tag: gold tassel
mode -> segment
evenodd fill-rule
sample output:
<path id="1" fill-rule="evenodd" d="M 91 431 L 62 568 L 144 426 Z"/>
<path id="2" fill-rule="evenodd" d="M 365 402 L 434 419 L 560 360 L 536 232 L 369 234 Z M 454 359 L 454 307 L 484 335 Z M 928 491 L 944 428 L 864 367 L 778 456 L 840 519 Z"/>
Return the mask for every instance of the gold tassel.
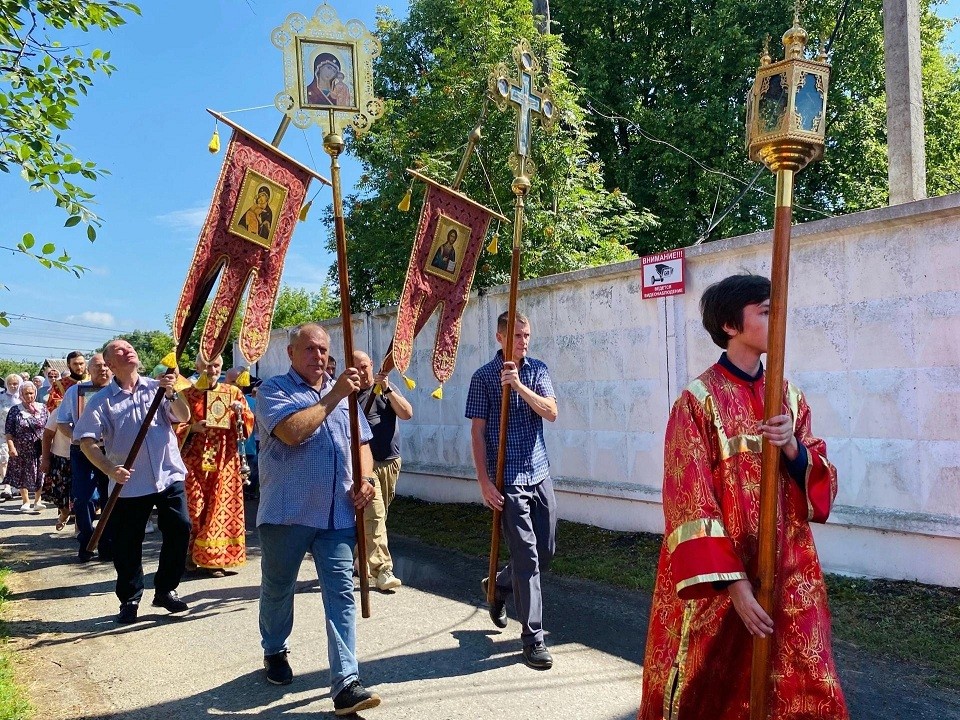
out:
<path id="1" fill-rule="evenodd" d="M 197 380 L 194 383 L 194 387 L 198 390 L 206 390 L 210 388 L 209 376 L 205 373 L 201 373 Z"/>
<path id="2" fill-rule="evenodd" d="M 486 248 L 487 252 L 493 255 L 497 255 L 498 249 L 499 233 L 494 233 L 490 242 Z"/>
<path id="3" fill-rule="evenodd" d="M 238 376 L 236 380 L 236 385 L 239 387 L 249 387 L 251 382 L 250 372 L 249 374 L 249 368 L 245 368 Z"/>
<path id="4" fill-rule="evenodd" d="M 413 379 L 405 375 L 402 376 L 407 388 L 410 390 L 416 389 L 416 381 Z"/>
<path id="5" fill-rule="evenodd" d="M 171 351 L 161 359 L 160 363 L 169 368 L 176 367 L 177 365 L 177 358 L 175 352 Z"/>
<path id="6" fill-rule="evenodd" d="M 308 213 L 312 205 L 312 199 L 305 204 L 301 208 L 299 214 L 299 221 L 306 221 L 307 219 Z"/>
<path id="7" fill-rule="evenodd" d="M 373 391 L 375 395 L 382 395 L 383 391 L 383 389 L 379 383 L 374 386 L 374 387 Z"/>
<path id="8" fill-rule="evenodd" d="M 216 126 L 207 149 L 211 154 L 215 154 L 219 152 L 220 148 L 220 138 Z"/>
<path id="9" fill-rule="evenodd" d="M 442 383 L 432 394 L 431 392 L 431 397 L 438 400 L 442 400 L 443 398 Z"/>
<path id="10" fill-rule="evenodd" d="M 399 211 L 403 212 L 407 212 L 410 210 L 412 197 L 412 188 L 408 188 L 405 194 L 399 203 L 397 207 Z"/>

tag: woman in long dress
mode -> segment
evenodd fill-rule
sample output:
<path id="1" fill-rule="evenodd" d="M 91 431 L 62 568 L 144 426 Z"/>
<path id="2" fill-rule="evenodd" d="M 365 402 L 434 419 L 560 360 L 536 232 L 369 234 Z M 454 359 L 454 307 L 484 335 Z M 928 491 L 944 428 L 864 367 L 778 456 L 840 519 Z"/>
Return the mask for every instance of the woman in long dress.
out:
<path id="1" fill-rule="evenodd" d="M 40 470 L 42 434 L 48 419 L 47 409 L 36 401 L 37 387 L 31 382 L 25 382 L 20 384 L 20 396 L 21 402 L 10 409 L 5 422 L 5 436 L 9 457 L 5 482 L 20 491 L 22 500 L 21 511 L 42 510 L 45 506 L 41 500 L 43 476 Z M 35 493 L 35 502 L 31 507 L 30 492 Z"/>

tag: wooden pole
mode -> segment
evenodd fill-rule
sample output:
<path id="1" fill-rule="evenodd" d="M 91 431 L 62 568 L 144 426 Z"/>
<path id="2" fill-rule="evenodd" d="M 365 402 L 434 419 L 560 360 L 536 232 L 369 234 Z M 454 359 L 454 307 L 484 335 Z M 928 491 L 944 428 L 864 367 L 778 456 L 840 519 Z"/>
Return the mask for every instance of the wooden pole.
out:
<path id="1" fill-rule="evenodd" d="M 514 337 L 519 276 L 520 252 L 524 213 L 524 198 L 530 187 L 530 180 L 524 175 L 525 167 L 525 159 L 521 155 L 519 172 L 512 185 L 515 196 L 514 232 L 513 239 L 507 325 L 505 336 L 507 340 L 504 344 L 504 362 L 513 362 Z M 511 388 L 505 385 L 502 390 L 498 450 L 495 482 L 497 490 L 503 495 L 505 468 L 507 434 Z M 493 509 L 491 544 L 488 569 L 487 602 L 492 605 L 495 599 L 496 583 L 496 576 L 498 568 L 501 510 Z"/>
<path id="2" fill-rule="evenodd" d="M 354 348 L 352 326 L 345 226 L 344 222 L 341 187 L 339 157 L 345 146 L 343 139 L 336 131 L 333 112 L 330 112 L 330 131 L 324 138 L 324 148 L 331 158 L 331 176 L 333 195 L 335 230 L 345 366 L 352 366 Z M 363 618 L 369 618 L 371 614 L 370 607 L 366 544 L 364 529 L 364 509 L 356 508 L 358 559 L 358 570 L 360 578 L 361 614 Z M 351 441 L 351 459 L 354 491 L 358 495 L 364 482 L 360 465 L 360 433 L 358 401 L 356 393 L 351 393 L 348 398 Z"/>
<path id="3" fill-rule="evenodd" d="M 794 170 L 777 170 L 776 201 L 771 278 L 770 314 L 768 328 L 767 366 L 765 372 L 765 392 L 764 419 L 767 420 L 782 413 L 785 340 L 789 274 L 789 262 Z M 764 438 L 762 445 L 762 468 L 760 492 L 760 514 L 758 567 L 759 579 L 758 602 L 770 617 L 774 617 L 774 603 L 777 526 L 777 509 L 779 493 L 781 450 Z M 772 634 L 765 637 L 754 637 L 751 682 L 751 709 L 750 720 L 769 720 L 769 684 L 773 638 Z"/>
<path id="4" fill-rule="evenodd" d="M 182 355 L 200 317 L 202 310 L 216 279 L 216 275 L 205 279 L 198 289 L 194 302 L 190 309 L 182 327 L 180 340 L 174 352 L 177 359 Z M 131 471 L 148 431 L 165 395 L 163 388 L 158 389 L 140 427 L 134 442 L 123 464 L 124 469 Z M 117 482 L 113 488 L 86 548 L 88 552 L 94 552 L 103 534 L 124 486 Z M 176 372 L 176 366 L 167 368 L 166 375 Z"/>

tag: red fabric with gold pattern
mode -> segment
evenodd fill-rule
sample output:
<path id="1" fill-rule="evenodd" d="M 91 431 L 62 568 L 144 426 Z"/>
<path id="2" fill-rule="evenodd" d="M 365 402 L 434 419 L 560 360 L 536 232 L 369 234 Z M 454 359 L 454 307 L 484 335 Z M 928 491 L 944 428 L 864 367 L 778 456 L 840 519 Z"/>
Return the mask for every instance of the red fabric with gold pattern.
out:
<path id="1" fill-rule="evenodd" d="M 199 348 L 206 357 L 216 357 L 226 345 L 233 320 L 246 287 L 250 284 L 239 340 L 240 349 L 248 362 L 254 362 L 262 356 L 268 345 L 271 321 L 285 256 L 309 185 L 310 175 L 303 169 L 240 131 L 234 131 L 206 221 L 202 230 L 174 318 L 173 329 L 174 340 L 178 342 L 191 307 L 198 298 L 207 292 L 222 272 L 216 296 L 212 302 Z M 272 204 L 264 227 L 268 237 L 260 238 L 259 228 L 245 236 L 238 234 L 237 204 L 242 202 L 241 223 L 255 209 L 243 183 L 249 171 L 256 173 L 251 182 L 272 187 Z"/>
<path id="2" fill-rule="evenodd" d="M 759 423 L 763 416 L 764 383 L 739 380 L 715 365 L 688 386 L 674 405 L 666 431 L 663 497 L 666 530 L 653 598 L 644 664 L 639 720 L 748 720 L 753 640 L 733 606 L 727 592 L 714 586 L 743 578 L 756 579 L 761 465 Z M 830 616 L 824 580 L 808 519 L 810 513 L 806 494 L 782 468 L 779 495 L 770 719 L 782 720 L 845 720 L 849 717 L 832 656 Z M 837 491 L 836 469 L 826 461 L 826 444 L 811 434 L 810 410 L 801 392 L 785 383 L 784 404 L 795 419 L 795 435 L 808 450 L 807 490 L 826 506 L 816 513 L 825 519 Z"/>
<path id="3" fill-rule="evenodd" d="M 238 425 L 235 420 L 229 429 L 209 428 L 204 432 L 188 433 L 189 423 L 182 424 L 177 430 L 182 444 L 181 454 L 187 469 L 185 486 L 192 527 L 189 555 L 199 567 L 217 569 L 236 567 L 245 563 L 245 519 L 243 497 L 243 481 L 240 470 Z M 191 423 L 206 419 L 206 391 L 190 387 L 182 393 L 191 410 Z M 253 429 L 254 418 L 240 390 L 233 386 L 218 384 L 218 389 L 230 391 L 232 402 L 242 403 L 241 416 L 248 435 Z M 203 470 L 205 464 L 214 466 L 215 470 Z"/>
<path id="4" fill-rule="evenodd" d="M 70 387 L 80 382 L 69 376 L 54 381 L 51 385 L 51 389 L 46 399 L 45 404 L 48 412 L 52 412 L 59 407 L 66 392 Z"/>
<path id="5" fill-rule="evenodd" d="M 409 367 L 415 338 L 437 307 L 441 306 L 432 364 L 434 375 L 442 384 L 453 374 L 461 331 L 461 319 L 468 300 L 476 265 L 491 218 L 487 211 L 444 188 L 428 185 L 419 223 L 417 237 L 412 251 L 405 283 L 399 306 L 396 330 L 392 346 L 392 363 L 402 373 Z M 444 248 L 451 230 L 458 232 L 452 251 Z M 463 238 L 464 228 L 469 229 L 469 239 Z M 390 370 L 390 356 L 384 368 Z"/>

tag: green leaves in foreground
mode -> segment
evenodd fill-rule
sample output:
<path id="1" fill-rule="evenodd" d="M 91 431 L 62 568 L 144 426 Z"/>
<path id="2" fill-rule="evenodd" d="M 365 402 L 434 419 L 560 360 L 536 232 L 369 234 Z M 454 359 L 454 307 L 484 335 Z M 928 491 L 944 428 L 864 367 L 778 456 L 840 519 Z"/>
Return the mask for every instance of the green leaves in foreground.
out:
<path id="1" fill-rule="evenodd" d="M 78 278 L 88 269 L 84 266 L 71 263 L 71 257 L 64 251 L 59 251 L 55 243 L 45 243 L 38 251 L 34 251 L 36 240 L 32 233 L 26 233 L 16 247 L 16 251 L 34 259 L 46 268 L 63 270 L 71 272 Z M 5 313 L 0 313 L 0 324 L 6 326 L 10 323 L 4 318 Z"/>
<path id="2" fill-rule="evenodd" d="M 127 22 L 121 13 L 141 14 L 136 5 L 118 0 L 95 1 L 87 0 L 19 0 L 0 4 L 0 172 L 17 171 L 31 191 L 48 191 L 54 195 L 55 205 L 67 213 L 65 228 L 85 224 L 87 239 L 92 242 L 102 221 L 90 207 L 93 195 L 79 183 L 93 181 L 107 173 L 93 162 L 80 159 L 63 139 L 63 132 L 69 130 L 77 108 L 98 74 L 109 76 L 117 69 L 109 62 L 110 53 L 81 44 L 72 47 L 61 40 L 60 31 L 68 31 L 72 39 L 77 31 L 111 31 Z M 69 256 L 47 243 L 35 253 L 33 235 L 27 233 L 17 247 L 18 251 L 33 258 L 45 267 L 71 271 L 77 276 L 86 269 L 71 263 Z"/>

